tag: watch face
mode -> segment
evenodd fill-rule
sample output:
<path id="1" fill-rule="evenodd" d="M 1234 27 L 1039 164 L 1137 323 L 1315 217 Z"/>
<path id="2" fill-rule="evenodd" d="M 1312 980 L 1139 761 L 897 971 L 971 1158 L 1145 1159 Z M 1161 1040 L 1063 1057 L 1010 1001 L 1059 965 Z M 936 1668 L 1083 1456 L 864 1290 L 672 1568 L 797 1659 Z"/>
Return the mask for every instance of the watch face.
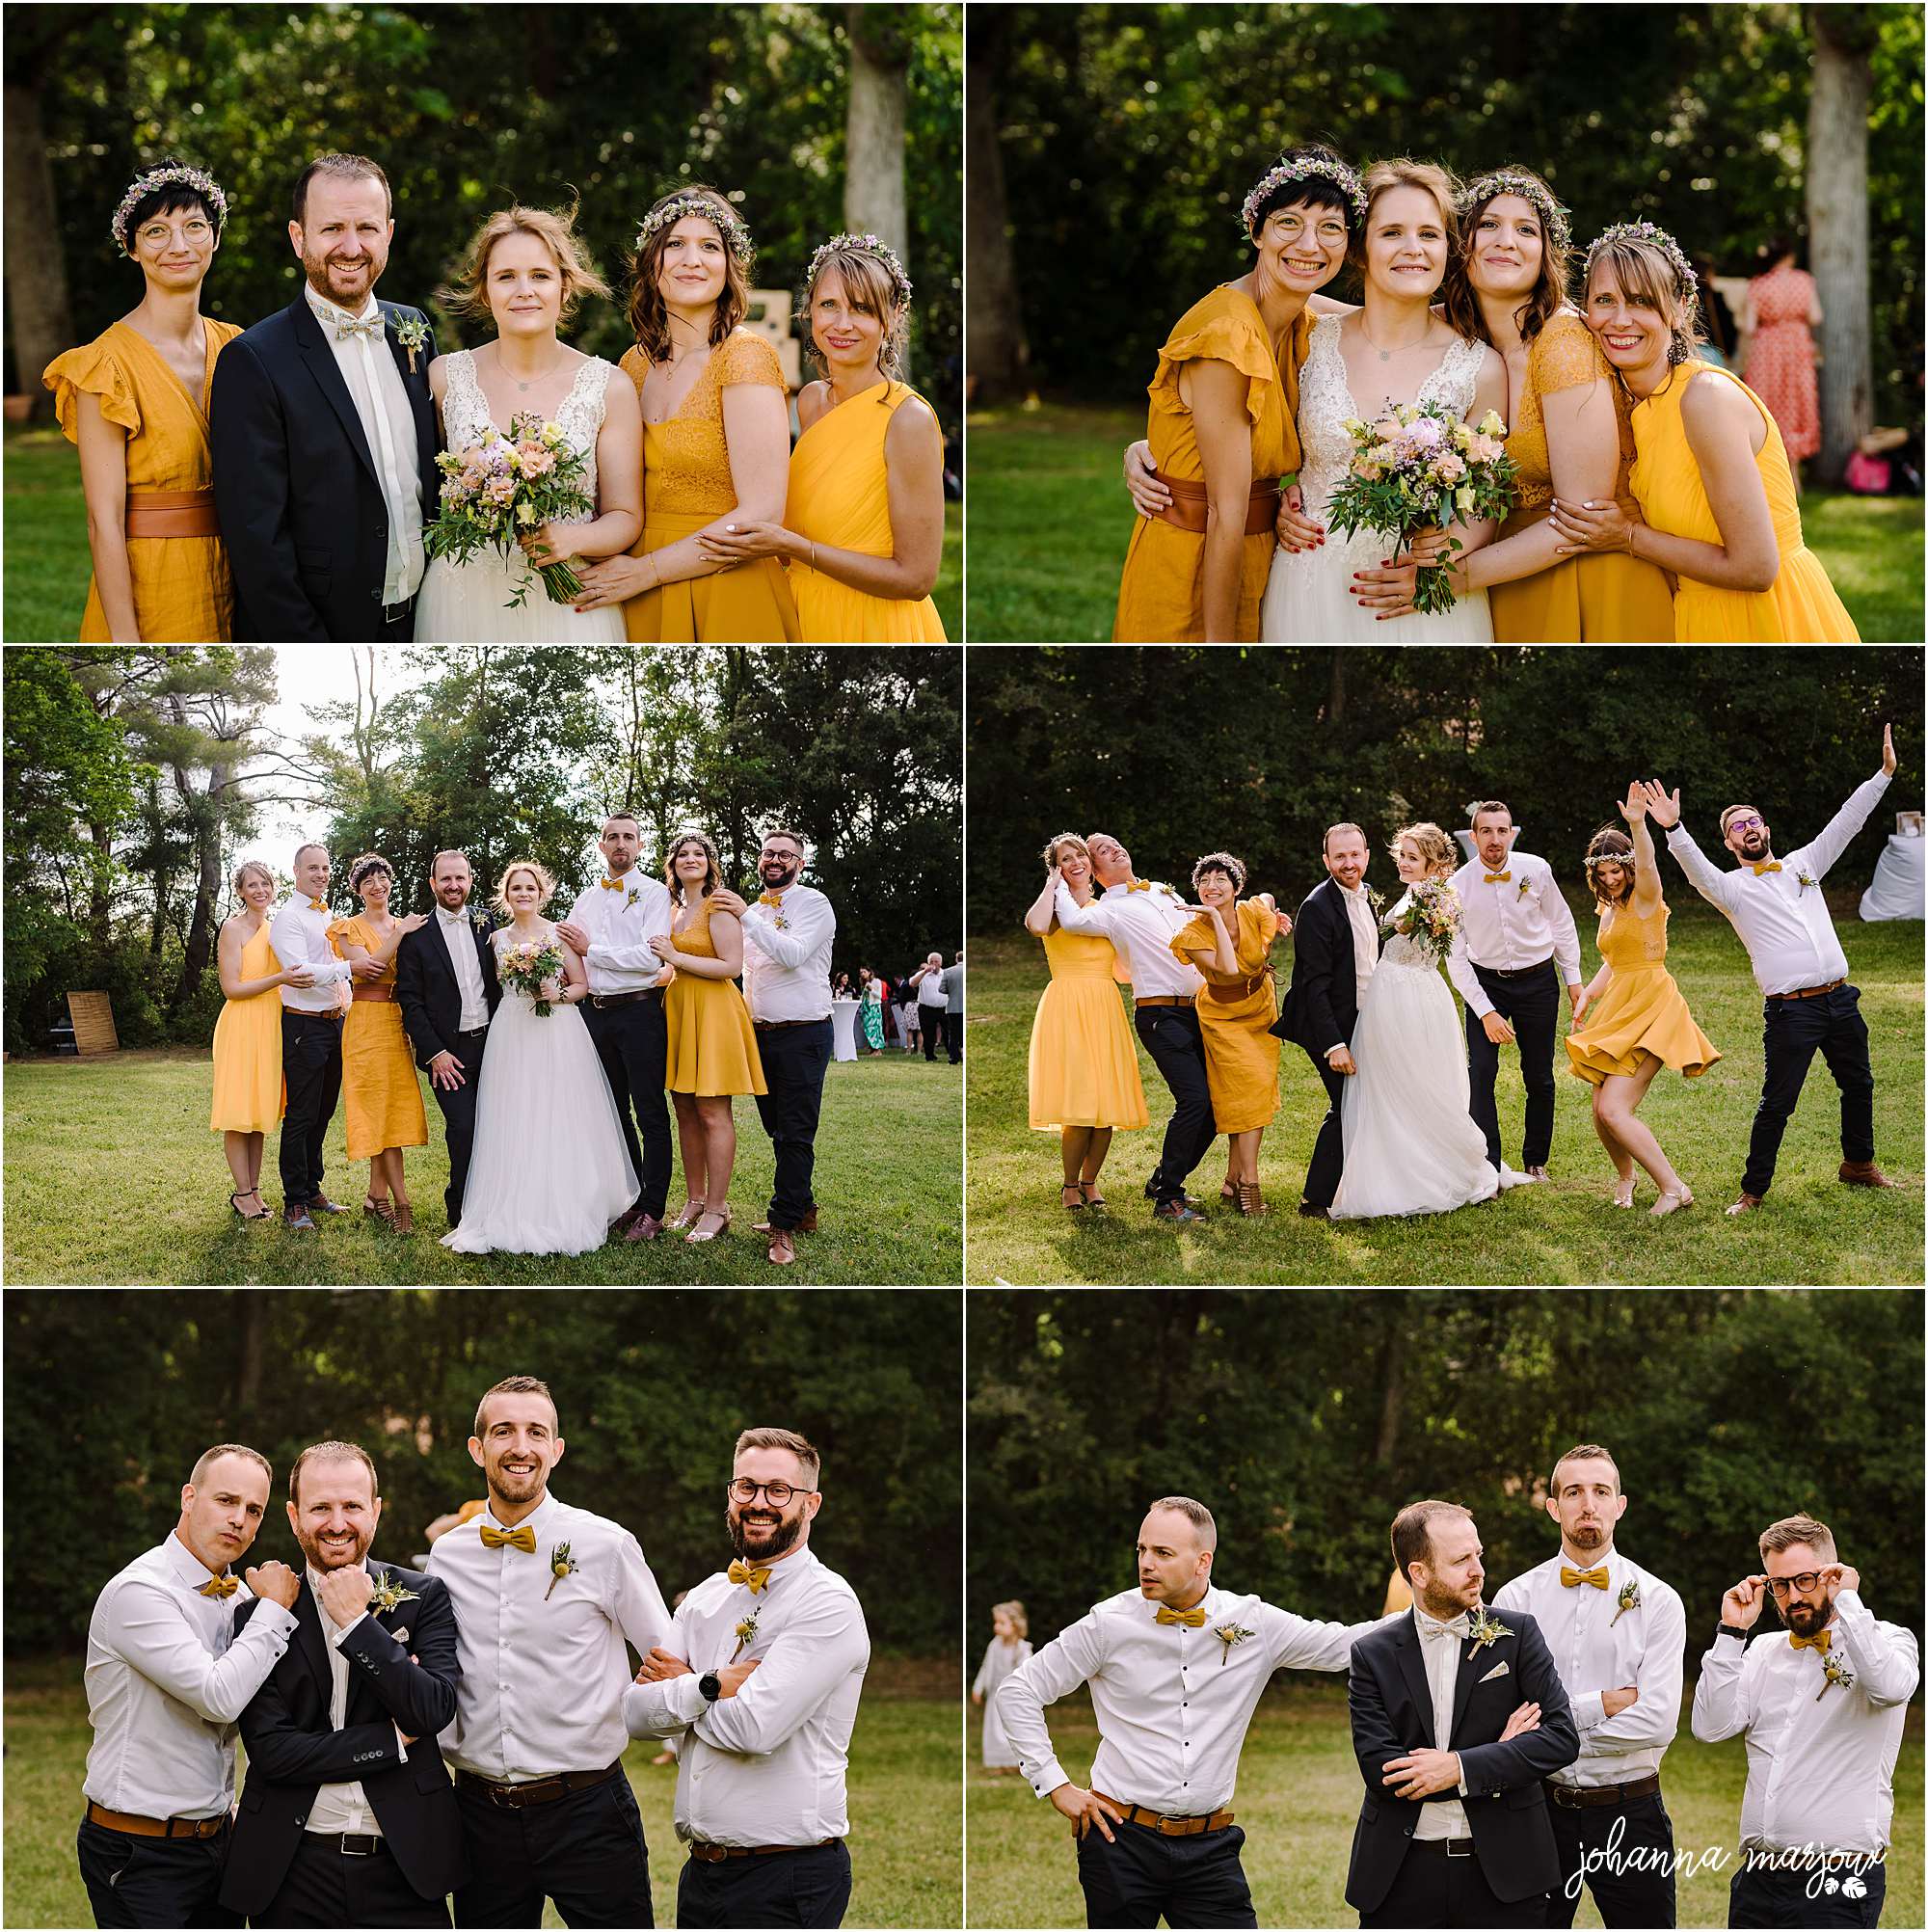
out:
<path id="1" fill-rule="evenodd" d="M 699 1690 L 706 1699 L 712 1702 L 717 1700 L 720 1694 L 720 1680 L 714 1673 L 706 1673 L 699 1680 Z"/>

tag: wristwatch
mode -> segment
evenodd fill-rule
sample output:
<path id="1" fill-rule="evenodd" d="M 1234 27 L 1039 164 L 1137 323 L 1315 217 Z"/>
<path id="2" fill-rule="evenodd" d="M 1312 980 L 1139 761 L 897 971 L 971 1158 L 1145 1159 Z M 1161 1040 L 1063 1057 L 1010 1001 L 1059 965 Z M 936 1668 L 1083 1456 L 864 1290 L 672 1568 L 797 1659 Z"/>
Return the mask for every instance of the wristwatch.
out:
<path id="1" fill-rule="evenodd" d="M 714 1672 L 707 1672 L 699 1677 L 698 1687 L 706 1702 L 713 1704 L 720 1696 L 721 1688 L 719 1677 Z"/>
<path id="2" fill-rule="evenodd" d="M 1748 1629 L 1722 1621 L 1717 1629 L 1717 1635 L 1731 1635 L 1745 1642 L 1750 1633 Z"/>

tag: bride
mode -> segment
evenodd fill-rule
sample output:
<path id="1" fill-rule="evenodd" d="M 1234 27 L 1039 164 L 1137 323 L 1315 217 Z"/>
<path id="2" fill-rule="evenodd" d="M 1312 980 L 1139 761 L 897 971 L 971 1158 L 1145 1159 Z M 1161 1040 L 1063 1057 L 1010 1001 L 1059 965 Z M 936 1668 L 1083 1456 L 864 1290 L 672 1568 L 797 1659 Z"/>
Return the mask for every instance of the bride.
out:
<path id="1" fill-rule="evenodd" d="M 464 564 L 433 557 L 423 579 L 415 620 L 417 642 L 623 642 L 626 634 L 619 607 L 584 613 L 551 601 L 532 566 L 625 552 L 641 529 L 642 420 L 634 388 L 614 365 L 561 343 L 557 332 L 584 294 L 609 295 L 564 215 L 517 205 L 489 217 L 470 246 L 463 273 L 440 297 L 451 313 L 495 324 L 495 342 L 435 358 L 427 368 L 447 451 L 474 447 L 492 423 L 505 435 L 514 416 L 532 412 L 560 425 L 570 445 L 586 457 L 585 488 L 600 512 L 591 522 L 544 524 L 522 539 L 527 562 L 483 549 Z M 507 607 L 525 578 L 530 586 L 520 607 Z"/>
<path id="2" fill-rule="evenodd" d="M 1346 1083 L 1342 1100 L 1343 1171 L 1329 1213 L 1334 1221 L 1443 1212 L 1491 1197 L 1514 1176 L 1496 1172 L 1486 1157 L 1484 1134 L 1470 1117 L 1468 1066 L 1456 1000 L 1439 972 L 1439 955 L 1426 941 L 1398 928 L 1413 908 L 1412 888 L 1429 879 L 1445 880 L 1456 868 L 1458 855 L 1448 836 L 1436 824 L 1422 822 L 1402 828 L 1391 847 L 1400 878 L 1409 889 L 1386 916 L 1394 930 L 1368 983 L 1351 1045 L 1358 1072 Z"/>
<path id="3" fill-rule="evenodd" d="M 507 868 L 494 900 L 513 921 L 492 936 L 499 966 L 504 948 L 525 941 L 557 948 L 562 959 L 561 979 L 545 981 L 543 991 L 554 1004 L 548 1015 L 537 1014 L 533 998 L 503 978 L 504 996 L 493 1018 L 478 1085 L 473 1150 L 460 1224 L 442 1243 L 458 1252 L 582 1253 L 602 1247 L 608 1228 L 637 1195 L 638 1184 L 597 1052 L 576 1006 L 588 993 L 583 965 L 540 913 L 554 890 L 554 880 L 541 865 L 521 860 Z"/>

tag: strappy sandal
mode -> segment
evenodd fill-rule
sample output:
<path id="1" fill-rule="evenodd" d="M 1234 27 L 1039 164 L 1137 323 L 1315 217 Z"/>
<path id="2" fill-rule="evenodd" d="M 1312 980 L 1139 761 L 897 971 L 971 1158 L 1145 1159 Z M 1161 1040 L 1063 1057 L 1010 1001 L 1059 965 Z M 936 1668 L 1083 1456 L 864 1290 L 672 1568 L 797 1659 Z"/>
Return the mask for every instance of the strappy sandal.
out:
<path id="1" fill-rule="evenodd" d="M 1676 1211 L 1691 1206 L 1695 1198 L 1691 1191 L 1683 1184 L 1678 1190 L 1663 1190 L 1649 1212 L 1650 1218 L 1665 1218 Z"/>
<path id="2" fill-rule="evenodd" d="M 405 1202 L 393 1203 L 393 1223 L 397 1231 L 403 1234 L 411 1234 L 414 1228 L 412 1209 L 412 1204 Z"/>
<path id="3" fill-rule="evenodd" d="M 263 1204 L 259 1213 L 250 1215 L 239 1208 L 239 1199 L 251 1195 L 258 1197 L 258 1189 L 230 1192 L 230 1206 L 237 1217 L 249 1221 L 257 1221 L 272 1219 L 272 1211 Z"/>
<path id="4" fill-rule="evenodd" d="M 673 1230 L 682 1231 L 693 1227 L 702 1218 L 705 1212 L 705 1203 L 692 1199 L 686 1199 L 684 1206 L 667 1225 Z"/>
<path id="5" fill-rule="evenodd" d="M 1080 1181 L 1079 1186 L 1084 1195 L 1084 1203 L 1086 1208 L 1103 1209 L 1108 1206 L 1107 1198 L 1094 1191 L 1098 1184 L 1094 1181 Z"/>
<path id="6" fill-rule="evenodd" d="M 727 1231 L 731 1225 L 732 1216 L 731 1210 L 726 1206 L 719 1209 L 705 1208 L 700 1214 L 695 1224 L 683 1237 L 687 1244 L 707 1243 Z M 706 1232 L 703 1223 L 710 1220 L 716 1221 L 717 1226 Z"/>
<path id="7" fill-rule="evenodd" d="M 387 1197 L 379 1200 L 371 1196 L 366 1196 L 362 1204 L 363 1216 L 379 1221 L 391 1229 L 396 1227 L 396 1213 L 392 1204 Z"/>
<path id="8" fill-rule="evenodd" d="M 1219 1193 L 1219 1198 L 1228 1205 L 1237 1201 L 1237 1184 L 1228 1176 L 1221 1186 Z"/>
<path id="9" fill-rule="evenodd" d="M 1635 1204 L 1636 1178 L 1630 1175 L 1623 1180 L 1617 1180 L 1613 1191 L 1611 1203 L 1614 1208 L 1631 1209 Z"/>
<path id="10" fill-rule="evenodd" d="M 1237 1204 L 1239 1213 L 1245 1217 L 1259 1217 L 1270 1213 L 1270 1208 L 1263 1197 L 1260 1184 L 1256 1181 L 1246 1182 L 1242 1181 L 1237 1184 Z"/>
<path id="11" fill-rule="evenodd" d="M 1082 1183 L 1074 1182 L 1061 1184 L 1060 1191 L 1061 1198 L 1060 1205 L 1067 1212 L 1083 1211 L 1086 1204 L 1084 1196 Z"/>

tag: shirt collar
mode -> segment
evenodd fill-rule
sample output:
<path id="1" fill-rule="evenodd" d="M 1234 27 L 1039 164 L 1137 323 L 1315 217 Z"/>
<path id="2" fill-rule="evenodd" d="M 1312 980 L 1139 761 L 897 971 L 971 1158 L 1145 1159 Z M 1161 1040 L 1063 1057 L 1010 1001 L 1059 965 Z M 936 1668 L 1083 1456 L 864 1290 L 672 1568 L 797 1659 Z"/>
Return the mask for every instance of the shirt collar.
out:
<path id="1" fill-rule="evenodd" d="M 437 917 L 442 924 L 450 926 L 467 926 L 469 916 L 469 910 L 467 904 L 459 911 L 451 912 L 438 901 L 436 908 Z"/>
<path id="2" fill-rule="evenodd" d="M 1433 1617 L 1415 1600 L 1412 1610 L 1416 1630 L 1422 1633 L 1428 1628 L 1443 1631 L 1448 1629 L 1451 1623 L 1458 1621 L 1462 1616 L 1470 1620 L 1471 1612 L 1457 1613 L 1454 1619 L 1442 1620 Z"/>
<path id="3" fill-rule="evenodd" d="M 165 1545 L 171 1572 L 179 1580 L 199 1589 L 209 1577 L 228 1574 L 228 1570 L 212 1570 L 187 1546 L 176 1529 L 170 1533 Z"/>
<path id="4" fill-rule="evenodd" d="M 1358 887 L 1347 888 L 1334 876 L 1330 881 L 1347 900 L 1361 900 L 1365 898 L 1366 888 L 1363 876 Z"/>
<path id="5" fill-rule="evenodd" d="M 768 1566 L 769 1573 L 760 1597 L 765 1600 L 780 1581 L 816 1566 L 817 1560 L 807 1543 L 802 1549 L 788 1553 L 779 1561 Z M 759 1567 L 753 1563 L 750 1568 Z"/>
<path id="6" fill-rule="evenodd" d="M 551 1492 L 547 1492 L 538 1508 L 513 1528 L 527 1525 L 536 1531 L 539 1541 L 544 1531 L 549 1527 L 559 1502 Z M 492 1501 L 471 1520 L 487 1523 L 500 1531 L 512 1527 L 501 1523 L 495 1515 Z"/>
<path id="7" fill-rule="evenodd" d="M 1605 1566 L 1610 1569 L 1619 1561 L 1615 1547 L 1611 1542 L 1591 1559 L 1577 1562 L 1569 1557 L 1563 1540 L 1561 1549 L 1553 1561 L 1553 1569 L 1572 1568 L 1584 1570 Z"/>
<path id="8" fill-rule="evenodd" d="M 365 321 L 371 314 L 379 312 L 379 304 L 372 290 L 367 295 L 364 306 L 358 313 L 352 313 L 339 306 L 320 296 L 310 284 L 305 284 L 305 293 L 312 311 L 321 322 L 335 327 L 337 319 L 354 322 Z"/>

